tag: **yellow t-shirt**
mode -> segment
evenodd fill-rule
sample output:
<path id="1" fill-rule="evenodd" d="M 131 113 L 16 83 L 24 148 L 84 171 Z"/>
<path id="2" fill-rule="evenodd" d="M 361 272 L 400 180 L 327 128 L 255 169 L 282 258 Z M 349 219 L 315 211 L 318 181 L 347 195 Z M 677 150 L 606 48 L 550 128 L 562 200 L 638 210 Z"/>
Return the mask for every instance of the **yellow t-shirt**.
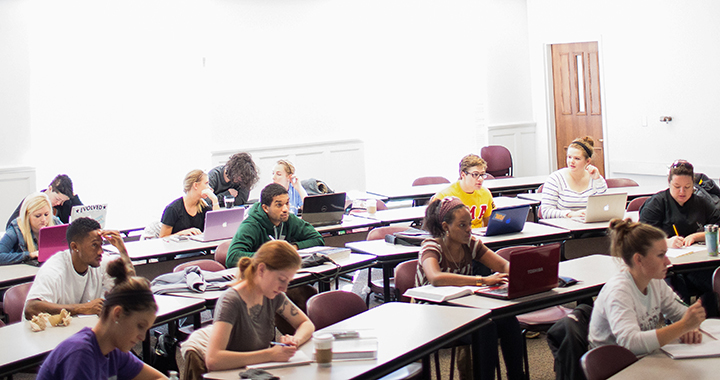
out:
<path id="1" fill-rule="evenodd" d="M 495 207 L 492 195 L 489 190 L 484 187 L 471 193 L 467 193 L 461 189 L 459 181 L 439 192 L 433 196 L 432 200 L 453 196 L 459 198 L 470 210 L 472 221 L 472 228 L 478 228 L 487 226 L 491 212 Z"/>

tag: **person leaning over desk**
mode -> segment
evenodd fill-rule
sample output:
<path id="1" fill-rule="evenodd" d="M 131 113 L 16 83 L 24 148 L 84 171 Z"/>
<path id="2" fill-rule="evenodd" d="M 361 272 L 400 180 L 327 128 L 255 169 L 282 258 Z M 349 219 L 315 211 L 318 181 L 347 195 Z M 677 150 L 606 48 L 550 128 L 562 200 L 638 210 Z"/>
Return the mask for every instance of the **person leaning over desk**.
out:
<path id="1" fill-rule="evenodd" d="M 587 136 L 572 141 L 567 149 L 567 167 L 553 172 L 543 186 L 541 204 L 541 214 L 543 218 L 559 218 L 584 217 L 587 205 L 587 200 L 590 195 L 601 194 L 607 192 L 607 184 L 596 167 L 591 164 L 593 153 L 594 142 L 591 137 Z"/>
<path id="2" fill-rule="evenodd" d="M 48 197 L 45 193 L 35 193 L 26 197 L 23 202 L 20 209 L 20 216 L 13 220 L 0 241 L 0 265 L 14 264 L 33 259 L 38 258 L 38 238 L 40 229 L 47 226 L 51 226 L 61 224 L 61 221 L 56 217 L 52 215 L 52 206 Z"/>
<path id="3" fill-rule="evenodd" d="M 625 220 L 615 219 L 610 223 L 611 247 L 611 254 L 621 259 L 627 265 L 627 269 L 617 274 L 604 285 L 595 302 L 590 322 L 588 341 L 591 348 L 603 345 L 620 345 L 639 355 L 647 354 L 677 339 L 684 343 L 700 343 L 702 337 L 698 327 L 707 316 L 700 300 L 688 307 L 678 300 L 676 294 L 663 280 L 671 263 L 666 255 L 667 246 L 665 233 L 659 229 L 646 224 Z M 668 326 L 656 328 L 665 318 L 675 322 Z"/>
<path id="4" fill-rule="evenodd" d="M 228 268 L 235 266 L 241 257 L 252 257 L 257 249 L 268 240 L 285 240 L 298 249 L 324 245 L 324 240 L 313 226 L 289 212 L 289 199 L 287 191 L 283 186 L 276 184 L 269 184 L 261 192 L 261 200 L 253 205 L 244 221 L 240 225 L 232 240 L 227 253 L 226 264 Z"/>
<path id="5" fill-rule="evenodd" d="M 250 191 L 258 181 L 258 173 L 257 168 L 250 154 L 244 152 L 235 154 L 231 157 L 225 165 L 218 166 L 210 170 L 208 174 L 210 187 L 212 188 L 219 199 L 224 202 L 226 196 L 234 197 L 234 206 L 244 205 L 248 200 Z"/>
<path id="6" fill-rule="evenodd" d="M 154 323 L 158 309 L 147 279 L 140 277 L 133 277 L 129 275 L 124 264 L 120 261 L 114 261 L 107 265 L 108 274 L 114 278 L 115 285 L 105 298 L 99 320 L 93 328 L 86 327 L 62 342 L 47 357 L 39 370 L 37 379 L 42 380 L 51 379 L 94 380 L 98 379 L 137 380 L 167 379 L 163 374 L 143 362 L 130 352 L 137 343 L 145 339 L 145 334 Z"/>
<path id="7" fill-rule="evenodd" d="M 164 209 L 161 221 L 162 225 L 160 230 L 159 237 L 163 237 L 171 235 L 196 235 L 203 232 L 205 220 L 205 214 L 208 208 L 208 204 L 205 199 L 209 200 L 212 205 L 212 210 L 217 210 L 220 208 L 217 196 L 213 193 L 213 189 L 208 186 L 208 176 L 201 170 L 197 169 L 191 171 L 185 176 L 183 188 L 185 195 L 175 200 Z"/>
<path id="8" fill-rule="evenodd" d="M 40 313 L 58 314 L 64 308 L 73 315 L 82 314 L 99 314 L 103 305 L 103 295 L 113 286 L 112 279 L 106 274 L 106 265 L 111 259 L 103 255 L 102 243 L 106 240 L 116 247 L 129 276 L 135 276 L 135 271 L 123 241 L 118 231 L 102 230 L 100 224 L 93 219 L 85 217 L 76 219 L 70 224 L 66 233 L 69 249 L 55 254 L 45 262 L 38 272 L 28 294 L 23 314 L 27 320 Z"/>
<path id="9" fill-rule="evenodd" d="M 82 205 L 82 203 L 77 195 L 73 191 L 73 185 L 71 180 L 66 174 L 60 174 L 53 179 L 47 189 L 40 192 L 47 194 L 53 207 L 53 213 L 60 219 L 62 223 L 68 223 L 72 207 L 78 205 Z M 7 229 L 11 222 L 19 216 L 22 202 L 11 215 L 6 224 Z"/>
<path id="10" fill-rule="evenodd" d="M 427 207 L 423 226 L 432 234 L 433 238 L 424 240 L 419 253 L 419 263 L 414 283 L 417 287 L 431 284 L 435 286 L 478 286 L 502 284 L 506 282 L 510 263 L 486 247 L 478 238 L 472 236 L 471 215 L 466 205 L 454 196 L 433 200 Z M 513 316 L 494 320 L 479 331 L 482 336 L 481 355 L 480 359 L 482 372 L 479 378 L 492 380 L 498 360 L 497 341 L 499 336 L 509 379 L 523 379 L 522 364 L 523 337 L 516 318 Z M 472 373 L 472 366 L 469 349 L 462 349 L 458 354 L 458 367 L 463 379 Z M 497 273 L 486 277 L 472 275 L 474 260 L 483 264 Z M 470 344 L 469 339 L 465 338 L 465 344 Z"/>
<path id="11" fill-rule="evenodd" d="M 472 220 L 472 228 L 479 228 L 487 225 L 492 211 L 495 207 L 492 195 L 488 189 L 483 187 L 484 177 L 486 173 L 487 164 L 483 159 L 474 154 L 464 156 L 459 164 L 459 177 L 458 181 L 434 195 L 431 200 L 442 199 L 448 197 L 456 197 L 462 201 L 469 209 Z"/>

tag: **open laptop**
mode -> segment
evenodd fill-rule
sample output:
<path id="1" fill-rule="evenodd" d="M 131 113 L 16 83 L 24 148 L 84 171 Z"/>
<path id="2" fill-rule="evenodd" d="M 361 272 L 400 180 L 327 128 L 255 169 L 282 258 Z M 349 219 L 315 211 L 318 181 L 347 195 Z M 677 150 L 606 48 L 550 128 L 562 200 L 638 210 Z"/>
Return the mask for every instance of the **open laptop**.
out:
<path id="1" fill-rule="evenodd" d="M 541 246 L 535 246 L 521 247 L 509 256 L 510 267 L 508 278 L 508 283 L 501 286 L 491 286 L 481 288 L 474 293 L 481 295 L 501 299 L 512 299 L 538 293 L 552 289 L 558 286 L 558 277 L 561 243 L 554 243 Z"/>
<path id="2" fill-rule="evenodd" d="M 245 217 L 245 207 L 234 207 L 234 208 L 209 211 L 205 215 L 204 233 L 190 236 L 190 239 L 202 242 L 206 242 L 232 238 Z"/>
<path id="3" fill-rule="evenodd" d="M 528 205 L 522 205 L 518 206 L 514 206 L 494 209 L 491 213 L 488 224 L 483 234 L 482 229 L 480 233 L 484 236 L 493 236 L 519 232 L 523 230 L 529 212 L 530 206 Z"/>
<path id="4" fill-rule="evenodd" d="M 71 213 L 69 221 L 71 222 L 76 219 L 82 217 L 89 217 L 97 221 L 101 226 L 101 228 L 105 228 L 105 224 L 107 213 L 107 204 L 99 204 L 95 205 L 78 205 L 72 207 Z"/>
<path id="5" fill-rule="evenodd" d="M 627 193 L 617 193 L 615 194 L 606 194 L 592 195 L 588 197 L 586 213 L 585 217 L 575 219 L 585 223 L 606 222 L 616 218 L 624 218 L 627 199 Z"/>
<path id="6" fill-rule="evenodd" d="M 341 224 L 345 209 L 346 192 L 335 193 L 307 196 L 303 202 L 303 206 L 302 219 L 314 226 L 320 226 Z"/>
<path id="7" fill-rule="evenodd" d="M 43 263 L 56 253 L 68 249 L 68 244 L 66 238 L 66 234 L 68 226 L 67 224 L 58 225 L 45 227 L 40 229 L 38 240 L 38 262 Z"/>

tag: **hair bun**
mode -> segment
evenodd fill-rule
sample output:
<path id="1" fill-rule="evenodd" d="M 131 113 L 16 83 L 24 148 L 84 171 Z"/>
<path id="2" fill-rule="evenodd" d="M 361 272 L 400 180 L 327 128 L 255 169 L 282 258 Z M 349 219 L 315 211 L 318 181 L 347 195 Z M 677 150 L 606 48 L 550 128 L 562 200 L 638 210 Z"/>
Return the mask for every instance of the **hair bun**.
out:
<path id="1" fill-rule="evenodd" d="M 593 146 L 594 148 L 594 139 L 590 136 L 585 136 L 579 139 L 578 140 L 592 148 Z"/>
<path id="2" fill-rule="evenodd" d="M 115 285 L 122 283 L 128 280 L 129 276 L 128 277 L 127 269 L 122 259 L 116 259 L 107 264 L 106 270 L 109 275 L 115 279 Z"/>

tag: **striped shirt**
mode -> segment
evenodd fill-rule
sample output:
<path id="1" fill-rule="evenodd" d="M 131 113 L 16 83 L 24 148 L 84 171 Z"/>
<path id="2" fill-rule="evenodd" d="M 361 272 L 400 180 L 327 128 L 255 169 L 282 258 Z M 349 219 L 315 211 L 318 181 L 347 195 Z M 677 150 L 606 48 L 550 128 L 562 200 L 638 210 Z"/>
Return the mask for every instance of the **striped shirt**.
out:
<path id="1" fill-rule="evenodd" d="M 587 205 L 587 199 L 591 195 L 606 193 L 607 185 L 605 181 L 602 177 L 595 179 L 591 178 L 588 185 L 588 188 L 580 192 L 572 190 L 566 180 L 564 173 L 568 171 L 567 167 L 552 173 L 544 184 L 542 189 L 541 212 L 543 218 L 561 218 L 566 217 L 568 211 L 573 211 L 585 209 Z"/>
<path id="2" fill-rule="evenodd" d="M 427 239 L 423 241 L 419 255 L 419 263 L 415 278 L 415 283 L 416 287 L 428 285 L 429 281 L 426 276 L 422 266 L 423 261 L 430 257 L 437 259 L 442 272 L 473 276 L 473 260 L 479 261 L 482 256 L 489 250 L 479 239 L 473 236 L 470 243 L 462 246 L 465 254 L 457 263 L 447 259 L 443 256 L 443 250 L 444 246 L 441 239 Z"/>

